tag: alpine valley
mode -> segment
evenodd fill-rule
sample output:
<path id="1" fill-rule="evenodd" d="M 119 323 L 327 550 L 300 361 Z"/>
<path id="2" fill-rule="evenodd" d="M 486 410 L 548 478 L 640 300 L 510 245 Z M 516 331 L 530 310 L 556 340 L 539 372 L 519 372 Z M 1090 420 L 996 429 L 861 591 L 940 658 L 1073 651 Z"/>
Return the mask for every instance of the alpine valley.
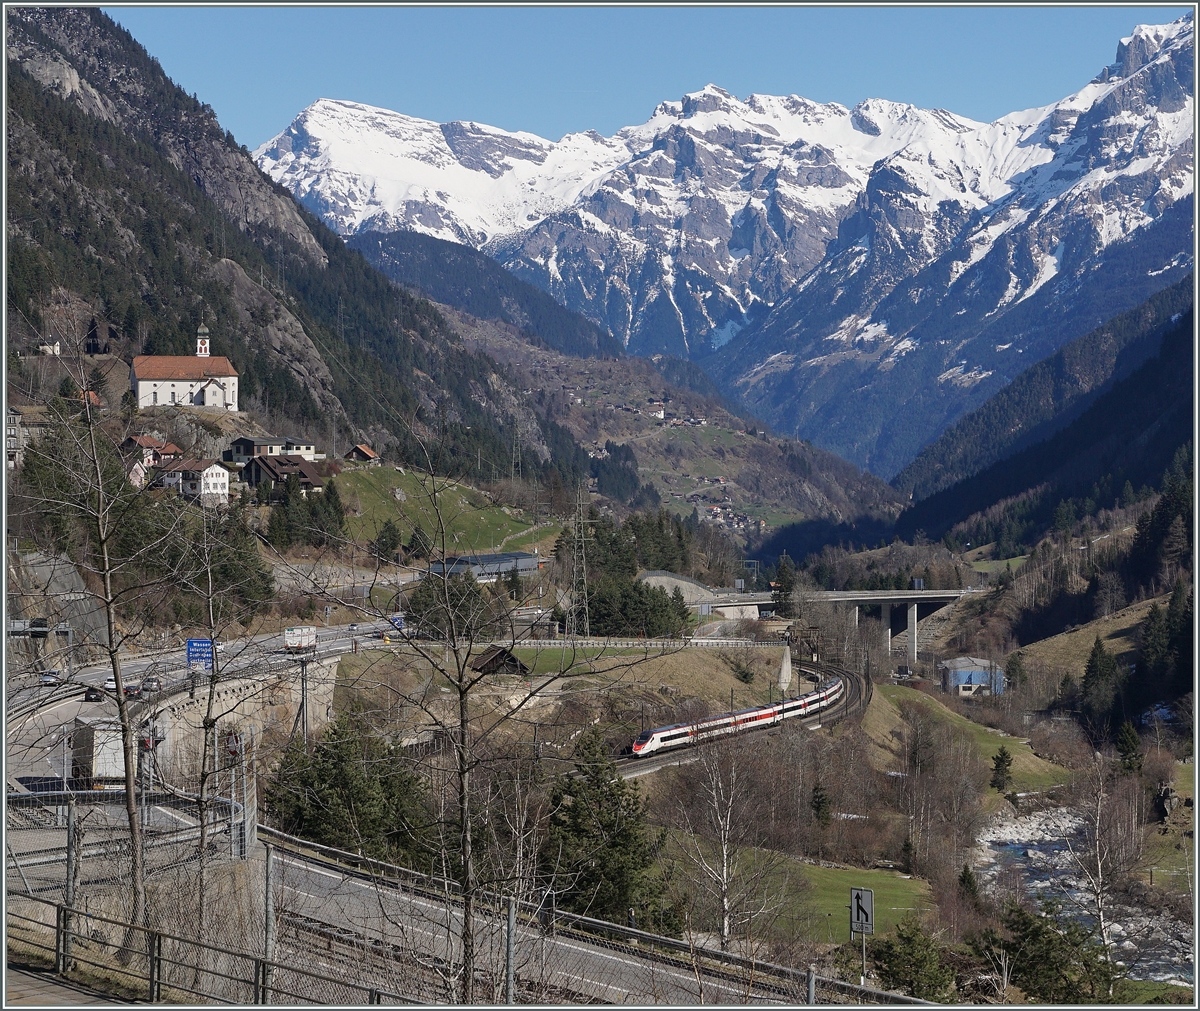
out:
<path id="1" fill-rule="evenodd" d="M 715 85 L 658 106 L 646 122 L 604 137 L 591 130 L 554 141 L 468 122 L 439 124 L 345 101 L 319 99 L 254 154 L 260 167 L 341 235 L 411 230 L 475 247 L 612 333 L 634 355 L 666 354 L 698 361 L 726 393 L 785 434 L 800 436 L 886 478 L 895 474 L 959 417 L 983 403 L 1030 365 L 1185 276 L 1193 261 L 1193 21 L 1190 15 L 1167 25 L 1140 25 L 1117 45 L 1115 61 L 1072 96 L 984 124 L 950 113 L 871 98 L 852 109 L 791 96 L 733 96 Z"/>

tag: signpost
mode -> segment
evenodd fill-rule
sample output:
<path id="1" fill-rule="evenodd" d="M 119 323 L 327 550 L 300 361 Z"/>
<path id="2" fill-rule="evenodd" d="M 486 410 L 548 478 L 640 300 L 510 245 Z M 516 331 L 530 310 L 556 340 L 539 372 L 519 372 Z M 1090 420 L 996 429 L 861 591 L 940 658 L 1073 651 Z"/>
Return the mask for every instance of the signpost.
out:
<path id="1" fill-rule="evenodd" d="M 211 671 L 213 664 L 213 645 L 211 639 L 188 639 L 186 651 L 187 664 L 190 670 L 195 665 L 201 665 L 203 669 Z"/>
<path id="2" fill-rule="evenodd" d="M 850 922 L 851 940 L 855 932 L 860 933 L 862 940 L 862 974 L 860 978 L 860 985 L 865 986 L 866 964 L 866 935 L 874 933 L 873 900 L 873 889 L 855 888 L 850 889 Z"/>

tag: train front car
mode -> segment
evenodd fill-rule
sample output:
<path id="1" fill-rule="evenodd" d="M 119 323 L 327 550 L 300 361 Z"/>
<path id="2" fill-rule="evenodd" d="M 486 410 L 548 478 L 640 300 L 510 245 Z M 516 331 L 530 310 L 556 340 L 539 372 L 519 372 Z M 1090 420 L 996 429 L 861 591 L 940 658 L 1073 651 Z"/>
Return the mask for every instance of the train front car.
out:
<path id="1" fill-rule="evenodd" d="M 655 751 L 660 747 L 660 743 L 657 737 L 660 728 L 643 731 L 634 742 L 632 746 L 632 754 L 636 757 L 643 757 Z"/>

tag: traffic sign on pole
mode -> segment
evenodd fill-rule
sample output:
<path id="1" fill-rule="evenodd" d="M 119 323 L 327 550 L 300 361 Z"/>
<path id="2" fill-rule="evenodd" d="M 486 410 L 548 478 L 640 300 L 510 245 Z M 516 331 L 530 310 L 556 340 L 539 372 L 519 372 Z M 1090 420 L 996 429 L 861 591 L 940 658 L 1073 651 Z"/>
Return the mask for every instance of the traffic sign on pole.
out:
<path id="1" fill-rule="evenodd" d="M 850 925 L 851 933 L 874 934 L 873 903 L 873 890 L 861 888 L 851 888 L 851 898 L 850 902 L 851 918 Z"/>
<path id="2" fill-rule="evenodd" d="M 199 665 L 207 670 L 211 670 L 213 665 L 213 645 L 211 639 L 187 639 L 187 663 L 190 669 L 193 665 Z"/>

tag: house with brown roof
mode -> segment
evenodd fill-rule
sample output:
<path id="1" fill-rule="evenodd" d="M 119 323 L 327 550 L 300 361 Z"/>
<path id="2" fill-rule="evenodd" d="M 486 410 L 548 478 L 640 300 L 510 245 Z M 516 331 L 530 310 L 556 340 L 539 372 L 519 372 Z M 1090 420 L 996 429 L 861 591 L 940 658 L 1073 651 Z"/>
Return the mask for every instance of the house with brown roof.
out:
<path id="1" fill-rule="evenodd" d="M 264 481 L 271 481 L 273 488 L 282 488 L 290 475 L 295 474 L 299 480 L 301 492 L 306 496 L 311 492 L 323 492 L 323 481 L 312 465 L 302 457 L 297 455 L 280 455 L 278 456 L 257 456 L 250 460 L 242 470 L 242 480 L 253 489 Z"/>
<path id="2" fill-rule="evenodd" d="M 530 673 L 530 668 L 525 664 L 510 650 L 504 647 L 493 645 L 471 661 L 469 667 L 476 672 L 489 675 L 496 675 L 500 674 L 526 676 Z"/>
<path id="3" fill-rule="evenodd" d="M 364 463 L 370 466 L 378 466 L 382 464 L 381 457 L 368 444 L 358 444 L 353 447 L 345 454 L 344 459 L 351 462 L 360 463 Z"/>
<path id="4" fill-rule="evenodd" d="M 202 324 L 197 333 L 197 351 L 195 356 L 138 355 L 134 358 L 130 376 L 131 387 L 139 408 L 168 405 L 191 406 L 233 412 L 238 411 L 237 374 L 227 357 L 210 355 L 208 331 Z"/>
<path id="5" fill-rule="evenodd" d="M 138 456 L 145 468 L 160 466 L 168 461 L 182 457 L 183 451 L 172 442 L 165 442 L 153 436 L 144 434 L 128 436 L 119 446 L 120 452 L 129 457 Z"/>

